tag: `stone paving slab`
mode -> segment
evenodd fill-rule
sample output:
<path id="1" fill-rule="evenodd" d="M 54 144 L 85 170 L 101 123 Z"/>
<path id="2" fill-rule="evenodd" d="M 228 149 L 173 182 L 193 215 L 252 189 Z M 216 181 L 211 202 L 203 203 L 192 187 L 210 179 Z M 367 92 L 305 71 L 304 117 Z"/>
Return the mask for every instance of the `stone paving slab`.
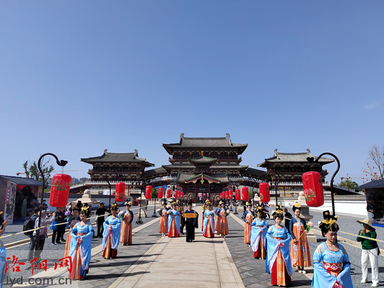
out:
<path id="1" fill-rule="evenodd" d="M 132 266 L 124 273 L 129 275 L 126 277 L 120 277 L 109 288 L 127 288 L 154 287 L 163 282 L 170 287 L 179 287 L 183 282 L 190 283 L 195 287 L 244 287 L 243 283 L 230 254 L 225 242 L 222 238 L 204 238 L 201 232 L 196 232 L 196 241 L 191 243 L 185 241 L 185 237 L 172 238 L 164 237 L 157 242 L 146 254 L 152 254 L 157 255 L 151 259 L 152 262 L 142 266 Z"/>
<path id="2" fill-rule="evenodd" d="M 140 266 L 151 261 L 143 259 L 140 261 L 136 261 L 161 238 L 161 234 L 158 233 L 158 225 L 159 217 L 152 220 L 141 226 L 136 227 L 133 231 L 133 244 L 128 246 L 119 245 L 117 257 L 116 259 L 104 259 L 102 256 L 102 248 L 100 244 L 97 246 L 92 248 L 92 256 L 89 268 L 89 272 L 85 280 L 80 281 L 76 280 L 72 281 L 68 278 L 68 273 L 67 268 L 63 268 L 55 270 L 52 268 L 48 269 L 47 272 L 42 272 L 31 277 L 28 279 L 53 279 L 53 284 L 57 284 L 60 280 L 60 279 L 68 281 L 65 286 L 69 288 L 86 287 L 109 287 L 116 279 L 122 275 L 127 268 L 134 264 Z M 45 285 L 27 285 L 30 283 L 24 283 L 24 285 L 15 285 L 11 287 L 58 287 L 58 285 L 51 285 L 52 283 Z M 147 254 L 148 257 L 153 255 Z M 9 285 L 3 287 L 9 287 Z"/>
<path id="3" fill-rule="evenodd" d="M 243 220 L 239 219 L 241 217 L 241 213 L 236 215 L 232 214 L 228 217 L 229 229 L 229 234 L 225 239 L 228 247 L 245 286 L 248 288 L 275 287 L 270 284 L 271 278 L 270 274 L 265 272 L 265 260 L 258 260 L 253 257 L 253 250 L 244 243 L 244 224 Z M 294 287 L 307 288 L 311 287 L 311 276 L 302 274 L 293 271 L 292 280 L 290 287 Z M 267 221 L 271 223 L 272 225 L 272 221 Z"/>

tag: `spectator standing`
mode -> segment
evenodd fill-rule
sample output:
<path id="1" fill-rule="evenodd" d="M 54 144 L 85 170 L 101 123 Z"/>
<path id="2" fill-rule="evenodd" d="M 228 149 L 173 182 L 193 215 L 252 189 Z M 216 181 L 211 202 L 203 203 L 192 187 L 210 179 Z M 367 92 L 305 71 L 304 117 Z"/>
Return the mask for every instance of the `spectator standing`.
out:
<path id="1" fill-rule="evenodd" d="M 105 208 L 105 206 L 104 202 L 100 202 L 98 209 L 96 210 L 97 220 L 97 237 L 102 238 L 103 236 L 104 229 L 103 226 L 104 220 L 105 222 L 104 216 L 105 212 L 109 212 L 110 214 L 110 210 Z"/>
<path id="2" fill-rule="evenodd" d="M 362 270 L 362 278 L 361 283 L 367 283 L 368 273 L 368 259 L 370 262 L 372 274 L 372 287 L 379 287 L 378 266 L 378 259 L 379 251 L 377 243 L 375 240 L 371 240 L 361 237 L 357 237 L 357 241 L 361 242 L 362 246 L 361 264 Z M 360 220 L 356 221 L 361 224 L 362 228 L 358 234 L 362 236 L 375 239 L 377 236 L 376 230 L 372 225 L 371 220 L 367 218 L 361 221 Z"/>
<path id="3" fill-rule="evenodd" d="M 39 226 L 39 217 L 36 217 L 33 235 L 36 238 L 37 236 L 37 232 L 39 229 L 39 239 L 34 240 L 39 243 L 36 251 L 36 246 L 35 244 L 34 257 L 38 258 L 36 263 L 40 263 L 41 259 L 40 255 L 44 247 L 45 241 L 47 237 L 47 229 L 46 225 L 48 225 L 52 223 L 55 219 L 55 217 L 56 213 L 51 214 L 51 213 L 47 216 L 50 218 L 46 218 L 47 214 L 46 215 L 46 210 L 42 210 L 41 213 L 41 218 L 40 229 Z"/>

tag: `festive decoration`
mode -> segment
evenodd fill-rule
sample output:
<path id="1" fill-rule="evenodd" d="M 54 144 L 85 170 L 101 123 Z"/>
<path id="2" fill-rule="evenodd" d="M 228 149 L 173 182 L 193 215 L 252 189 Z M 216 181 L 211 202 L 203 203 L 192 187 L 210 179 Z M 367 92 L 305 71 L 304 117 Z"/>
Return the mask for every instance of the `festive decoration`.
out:
<path id="1" fill-rule="evenodd" d="M 50 200 L 49 202 L 51 207 L 64 207 L 67 205 L 68 201 L 70 187 L 71 181 L 71 176 L 66 174 L 57 174 L 53 176 L 51 187 Z"/>
<path id="2" fill-rule="evenodd" d="M 248 201 L 249 199 L 249 192 L 248 187 L 242 187 L 242 191 L 241 195 L 242 193 L 241 197 L 243 201 Z"/>
<path id="3" fill-rule="evenodd" d="M 148 185 L 146 186 L 145 197 L 147 200 L 151 199 L 152 195 L 152 188 L 153 190 L 152 186 Z"/>
<path id="4" fill-rule="evenodd" d="M 171 198 L 171 189 L 167 189 L 166 194 L 166 198 Z"/>
<path id="5" fill-rule="evenodd" d="M 270 191 L 269 184 L 265 182 L 263 182 L 259 184 L 260 200 L 261 202 L 266 203 L 270 201 Z"/>
<path id="6" fill-rule="evenodd" d="M 241 199 L 240 192 L 239 188 L 238 190 L 237 188 L 235 191 L 235 198 L 237 201 Z"/>
<path id="7" fill-rule="evenodd" d="M 116 185 L 115 200 L 116 202 L 120 202 L 124 201 L 125 197 L 125 183 L 121 182 L 118 182 Z"/>
<path id="8" fill-rule="evenodd" d="M 161 186 L 158 190 L 158 198 L 163 198 L 164 194 L 164 188 L 162 187 Z"/>
<path id="9" fill-rule="evenodd" d="M 307 205 L 311 207 L 318 207 L 323 205 L 324 203 L 324 197 L 322 184 L 321 177 L 320 173 L 312 171 L 304 173 L 303 173 L 302 177 L 304 193 L 306 202 Z"/>

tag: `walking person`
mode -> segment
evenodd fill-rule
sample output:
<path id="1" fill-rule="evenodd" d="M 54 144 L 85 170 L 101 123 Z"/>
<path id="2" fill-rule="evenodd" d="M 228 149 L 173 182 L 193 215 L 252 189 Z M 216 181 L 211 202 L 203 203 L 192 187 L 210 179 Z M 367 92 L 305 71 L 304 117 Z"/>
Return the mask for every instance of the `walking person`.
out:
<path id="1" fill-rule="evenodd" d="M 300 204 L 296 202 L 293 206 L 294 217 L 290 221 L 290 226 L 289 230 L 293 241 L 291 241 L 291 255 L 292 267 L 297 267 L 299 273 L 307 274 L 303 267 L 307 267 L 311 266 L 311 259 L 309 247 L 307 238 L 306 233 L 308 232 L 306 228 L 306 224 L 304 219 L 300 218 L 301 212 L 301 208 Z"/>
<path id="2" fill-rule="evenodd" d="M 207 202 L 207 209 L 205 210 L 203 220 L 204 218 L 203 227 L 203 236 L 207 238 L 213 238 L 214 236 L 215 222 L 214 217 L 214 213 L 212 210 L 212 204 L 209 202 Z"/>
<path id="3" fill-rule="evenodd" d="M 245 222 L 244 229 L 244 243 L 248 245 L 248 247 L 250 247 L 251 239 L 251 226 L 252 222 L 254 219 L 254 212 L 250 209 L 252 209 L 252 204 L 248 202 L 246 202 L 247 209 L 243 215 L 243 221 Z"/>
<path id="4" fill-rule="evenodd" d="M 75 207 L 72 212 L 67 221 L 67 226 L 70 230 L 67 237 L 66 242 L 65 248 L 64 257 L 67 257 L 69 254 L 71 243 L 71 231 L 75 225 L 81 221 L 79 208 Z"/>
<path id="5" fill-rule="evenodd" d="M 34 257 L 34 253 L 36 245 L 36 237 L 33 233 L 35 232 L 33 231 L 29 231 L 31 232 L 25 232 L 25 233 L 29 238 L 30 236 L 30 242 L 28 255 L 27 259 L 29 263 Z M 30 221 L 32 227 L 28 227 L 31 229 L 34 229 L 35 225 L 35 221 L 38 217 L 39 212 L 39 208 L 37 207 L 34 208 L 34 213 L 31 217 L 29 221 Z M 31 269 L 31 266 L 30 266 L 26 269 Z"/>
<path id="6" fill-rule="evenodd" d="M 161 235 L 165 237 L 168 232 L 168 216 L 167 211 L 168 213 L 168 209 L 166 206 L 166 202 L 164 201 L 161 202 L 163 203 L 160 203 L 164 206 L 160 209 L 158 211 L 160 215 L 159 228 L 159 233 L 163 234 Z"/>
<path id="7" fill-rule="evenodd" d="M 265 216 L 263 211 L 263 206 L 262 204 L 257 206 L 256 211 L 256 217 L 251 224 L 251 231 L 250 244 L 254 254 L 253 253 L 254 258 L 259 259 L 265 259 L 266 257 L 266 245 L 267 247 L 266 238 L 266 232 L 267 234 L 269 224 L 265 221 Z"/>
<path id="8" fill-rule="evenodd" d="M 168 217 L 168 237 L 170 238 L 179 237 L 180 235 L 180 218 L 181 216 L 179 212 L 176 207 L 176 203 L 174 201 L 172 204 L 172 209 L 167 211 Z"/>
<path id="9" fill-rule="evenodd" d="M 287 229 L 281 224 L 284 218 L 283 214 L 283 210 L 280 209 L 280 206 L 277 206 L 276 211 L 272 215 L 275 221 L 275 225 L 271 226 L 268 230 L 267 235 L 267 249 L 266 272 L 271 274 L 271 285 L 287 286 L 291 282 L 292 268 L 290 256 L 290 245 L 291 237 Z"/>
<path id="10" fill-rule="evenodd" d="M 117 217 L 118 209 L 119 209 L 118 205 L 115 201 L 111 206 L 111 215 L 105 220 L 104 224 L 104 231 L 102 245 L 103 252 L 102 256 L 106 259 L 115 258 L 117 257 L 117 248 L 119 244 L 121 227 L 121 220 Z"/>
<path id="11" fill-rule="evenodd" d="M 69 277 L 73 280 L 83 280 L 89 271 L 89 264 L 91 259 L 92 237 L 93 239 L 94 230 L 92 225 L 88 219 L 90 212 L 90 207 L 84 205 L 81 210 L 80 215 L 81 221 L 76 224 L 72 229 L 70 233 L 71 242 L 69 254 L 72 260 L 72 268 Z"/>
<path id="12" fill-rule="evenodd" d="M 123 243 L 124 246 L 133 244 L 132 243 L 132 222 L 134 217 L 133 213 L 130 209 L 131 205 L 132 205 L 130 201 L 125 201 L 126 211 L 122 211 L 118 214 L 122 217 L 122 222 L 120 236 L 120 243 Z"/>
<path id="13" fill-rule="evenodd" d="M 331 216 L 329 211 L 324 211 L 323 214 L 324 219 L 319 226 L 322 236 L 326 238 L 326 241 L 320 244 L 316 249 L 313 255 L 313 265 L 314 269 L 312 283 L 312 288 L 322 288 L 326 287 L 339 288 L 346 288 L 353 287 L 350 270 L 350 264 L 349 257 L 343 246 L 338 243 L 337 238 L 337 233 L 339 227 L 336 221 L 337 217 L 336 215 Z"/>
<path id="14" fill-rule="evenodd" d="M 104 217 L 105 212 L 111 213 L 110 212 L 110 210 L 106 208 L 104 202 L 100 202 L 98 209 L 96 210 L 97 220 L 97 237 L 101 238 L 103 237 L 104 229 L 103 224 L 105 220 Z"/>
<path id="15" fill-rule="evenodd" d="M 368 277 L 368 261 L 370 262 L 372 274 L 372 287 L 379 287 L 379 279 L 378 275 L 379 271 L 378 266 L 378 255 L 380 254 L 378 246 L 376 241 L 364 238 L 358 236 L 357 241 L 361 242 L 362 248 L 361 260 L 362 274 L 362 278 L 361 283 L 367 283 Z M 367 218 L 361 221 L 360 220 L 356 221 L 361 224 L 361 228 L 358 234 L 365 237 L 376 239 L 377 235 L 376 230 L 372 225 L 371 220 Z"/>
<path id="16" fill-rule="evenodd" d="M 48 218 L 46 218 L 47 214 L 46 215 L 46 210 L 42 210 L 41 213 L 41 218 L 40 229 L 39 226 L 39 218 L 38 216 L 35 220 L 35 224 L 33 234 L 34 237 L 37 238 L 37 233 L 39 229 L 39 239 L 34 240 L 38 243 L 38 249 L 34 251 L 34 258 L 38 258 L 36 263 L 40 263 L 41 259 L 41 257 L 40 256 L 43 250 L 45 242 L 45 240 L 48 236 L 47 235 L 47 228 L 46 226 L 52 223 L 55 219 L 56 213 L 51 214 L 53 213 L 48 214 Z"/>
<path id="17" fill-rule="evenodd" d="M 193 215 L 193 218 L 185 218 L 186 228 L 186 242 L 191 242 L 195 240 L 195 228 L 198 228 L 198 213 L 194 210 L 192 208 L 192 202 L 188 202 L 188 207 L 186 211 L 184 211 L 183 215 L 184 217 L 188 215 Z"/>

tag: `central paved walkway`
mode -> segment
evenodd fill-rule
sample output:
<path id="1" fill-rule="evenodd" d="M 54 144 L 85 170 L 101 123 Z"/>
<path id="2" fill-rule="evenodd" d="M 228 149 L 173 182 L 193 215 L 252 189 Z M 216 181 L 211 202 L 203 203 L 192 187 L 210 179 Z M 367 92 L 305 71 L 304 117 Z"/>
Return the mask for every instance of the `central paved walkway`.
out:
<path id="1" fill-rule="evenodd" d="M 110 288 L 147 287 L 155 287 L 160 283 L 166 283 L 166 286 L 173 287 L 177 287 L 185 283 L 189 283 L 196 287 L 244 287 L 243 283 L 230 254 L 225 241 L 221 238 L 216 238 L 208 239 L 203 237 L 201 232 L 197 232 L 196 238 L 196 242 L 186 242 L 185 237 L 173 238 L 163 237 L 143 256 L 150 255 L 141 259 L 140 258 L 137 264 L 130 267 L 124 274 L 129 276 L 119 278 Z M 140 264 L 142 260 L 146 260 L 146 263 Z"/>

